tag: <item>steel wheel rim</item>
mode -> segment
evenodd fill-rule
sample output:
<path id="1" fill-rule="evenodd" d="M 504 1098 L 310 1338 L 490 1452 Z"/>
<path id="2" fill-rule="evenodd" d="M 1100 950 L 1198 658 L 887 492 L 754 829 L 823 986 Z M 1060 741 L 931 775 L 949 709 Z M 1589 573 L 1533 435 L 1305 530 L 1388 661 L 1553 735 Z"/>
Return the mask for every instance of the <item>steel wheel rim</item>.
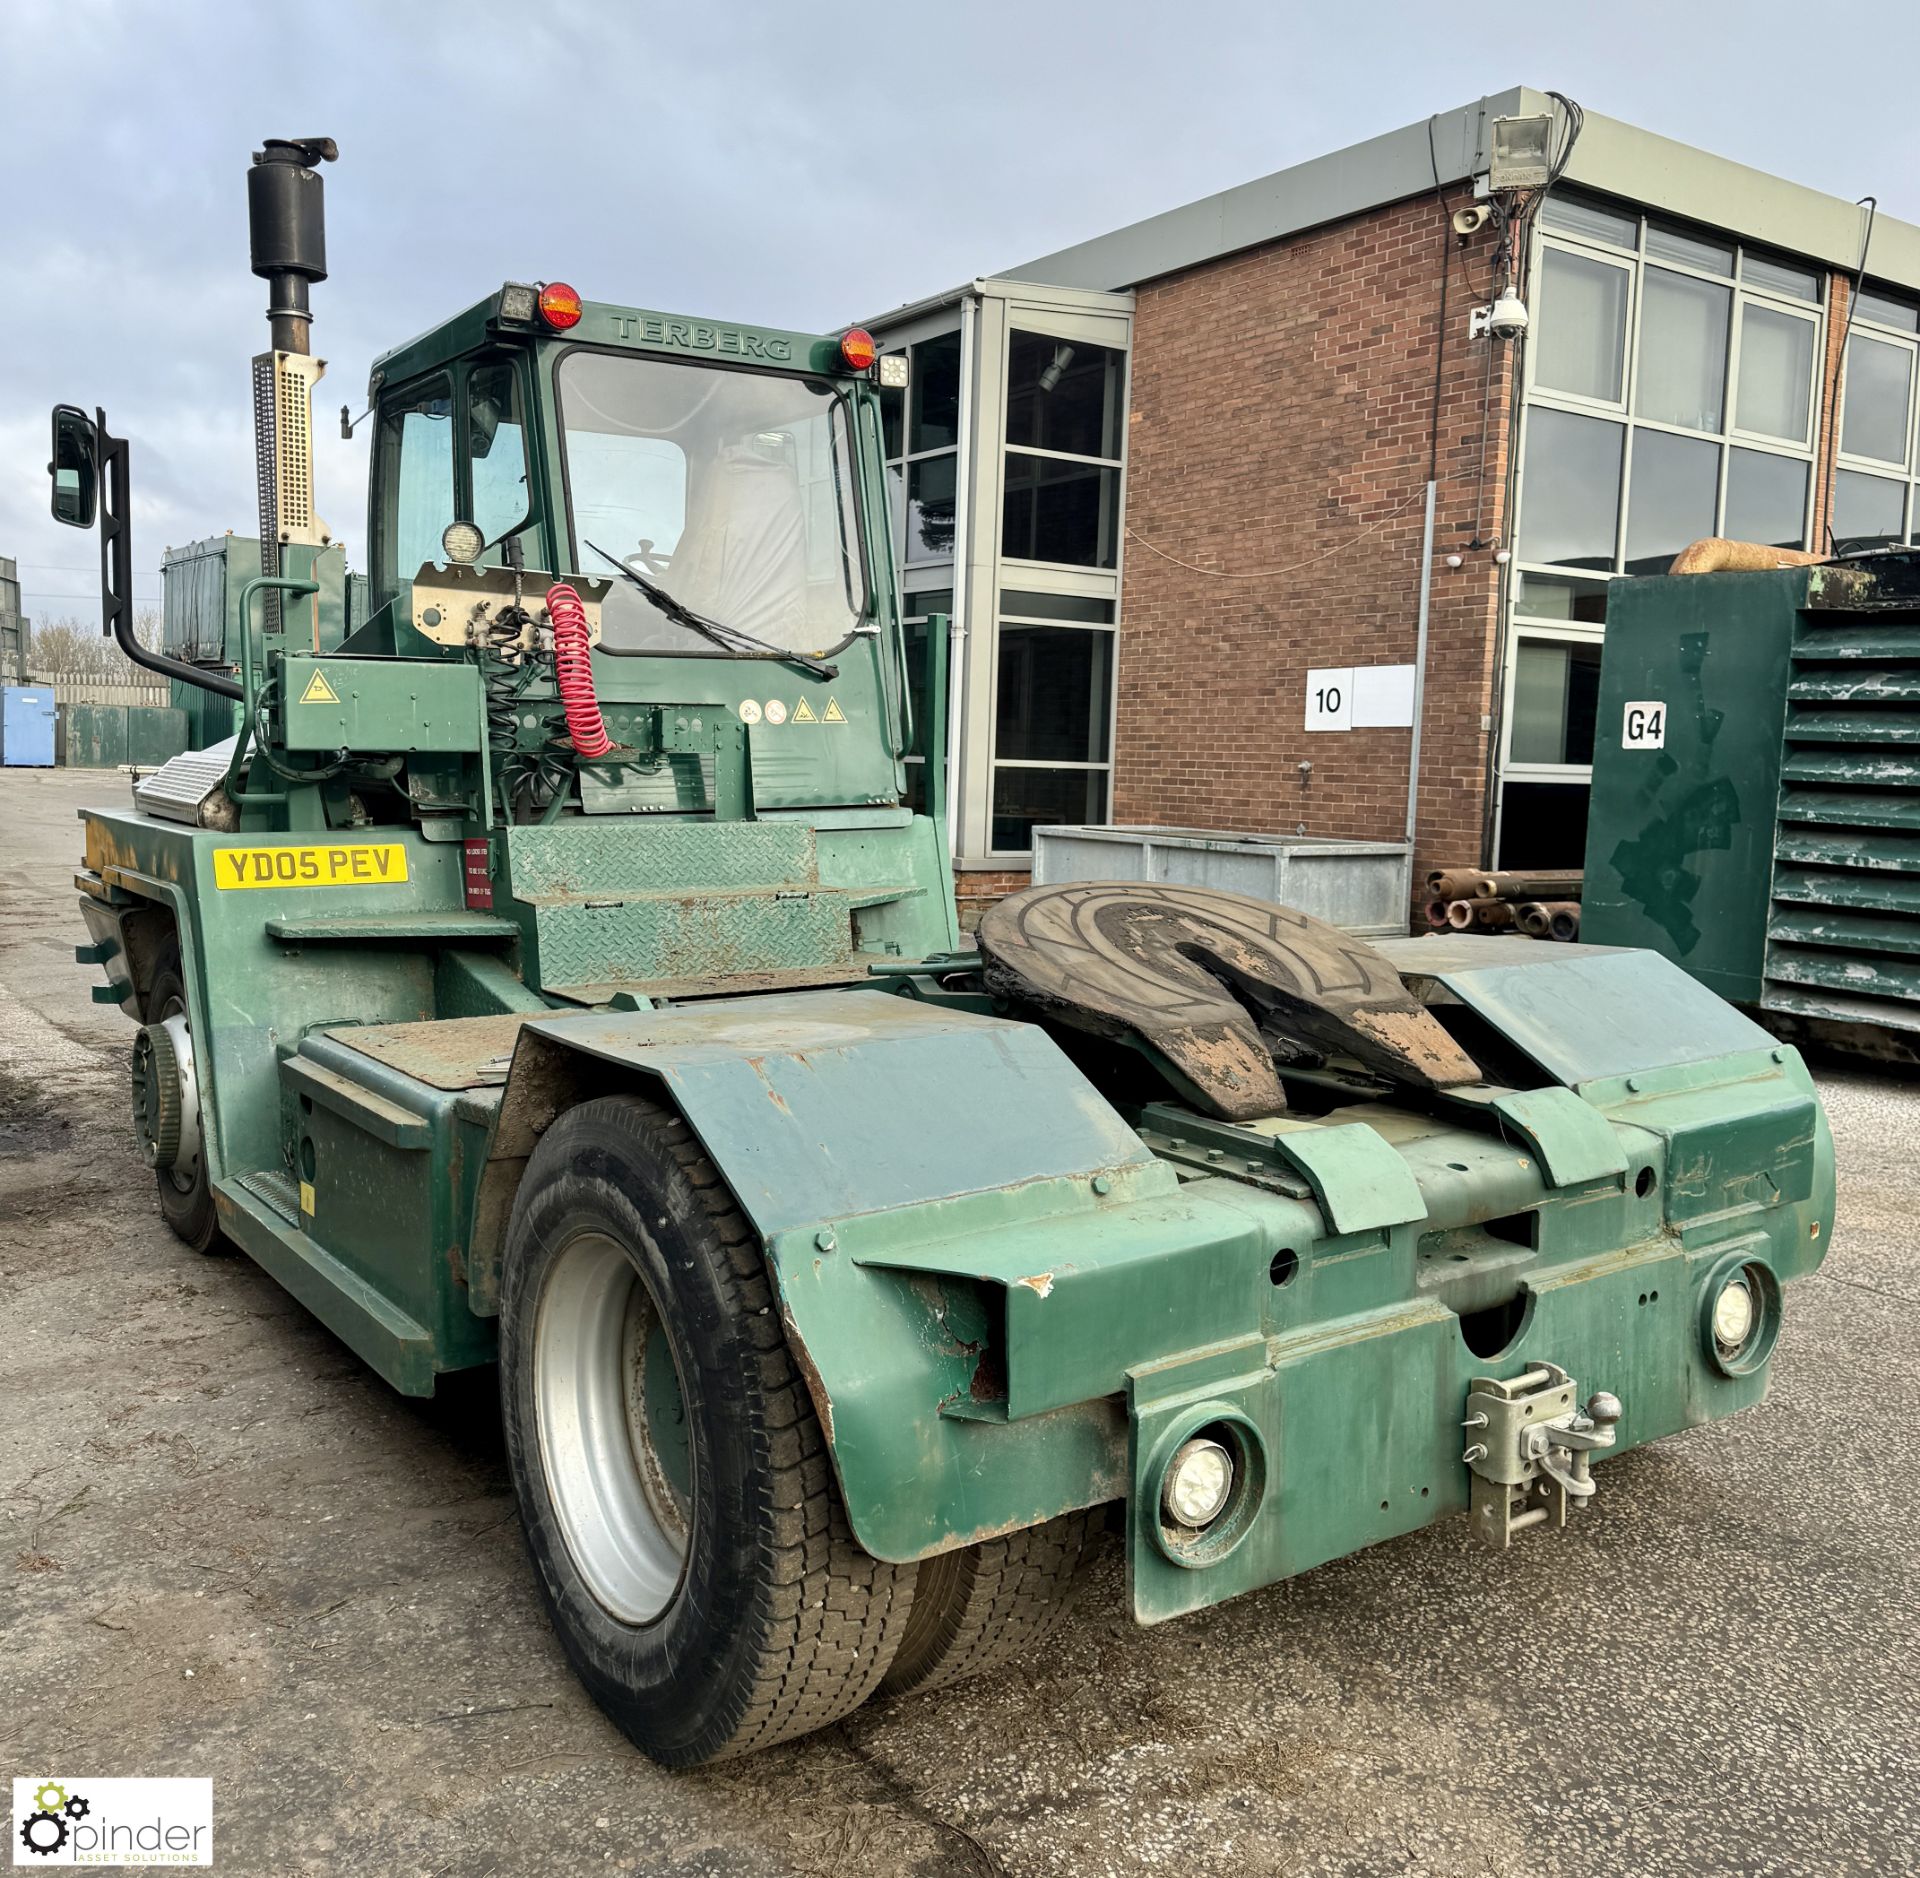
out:
<path id="1" fill-rule="evenodd" d="M 684 1394 L 652 1293 L 622 1246 L 604 1233 L 586 1232 L 569 1239 L 549 1264 L 535 1318 L 532 1355 L 535 1417 L 545 1482 L 569 1557 L 589 1593 L 615 1620 L 635 1627 L 656 1621 L 671 1604 L 685 1571 L 693 1485 L 685 1456 Z"/>
<path id="2" fill-rule="evenodd" d="M 191 1023 L 184 998 L 176 996 L 167 999 L 157 1015 L 159 1024 L 167 1027 L 174 1018 L 179 1020 L 186 1046 L 181 1068 L 183 1110 L 180 1155 L 172 1166 L 157 1171 L 181 1196 L 191 1196 L 199 1185 L 201 1158 L 197 1067 L 192 1050 Z"/>

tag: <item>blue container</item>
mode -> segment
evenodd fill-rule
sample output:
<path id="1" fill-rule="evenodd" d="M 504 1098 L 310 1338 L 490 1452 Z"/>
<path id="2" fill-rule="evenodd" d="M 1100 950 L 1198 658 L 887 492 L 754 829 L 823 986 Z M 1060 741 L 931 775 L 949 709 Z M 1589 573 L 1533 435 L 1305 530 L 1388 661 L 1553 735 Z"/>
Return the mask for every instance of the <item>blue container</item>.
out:
<path id="1" fill-rule="evenodd" d="M 51 687 L 0 687 L 0 763 L 8 767 L 53 767 L 56 703 Z"/>

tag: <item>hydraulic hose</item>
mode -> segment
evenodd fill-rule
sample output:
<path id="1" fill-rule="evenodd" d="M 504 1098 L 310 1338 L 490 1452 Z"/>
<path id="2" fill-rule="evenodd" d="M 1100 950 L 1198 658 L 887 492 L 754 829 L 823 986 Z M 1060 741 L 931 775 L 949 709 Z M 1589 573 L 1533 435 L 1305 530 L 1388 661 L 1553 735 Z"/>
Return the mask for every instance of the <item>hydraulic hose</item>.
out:
<path id="1" fill-rule="evenodd" d="M 546 602 L 553 629 L 556 684 L 563 705 L 568 731 L 577 754 L 586 760 L 604 756 L 612 747 L 594 691 L 589 631 L 585 608 L 577 592 L 567 583 L 557 582 L 547 591 Z"/>

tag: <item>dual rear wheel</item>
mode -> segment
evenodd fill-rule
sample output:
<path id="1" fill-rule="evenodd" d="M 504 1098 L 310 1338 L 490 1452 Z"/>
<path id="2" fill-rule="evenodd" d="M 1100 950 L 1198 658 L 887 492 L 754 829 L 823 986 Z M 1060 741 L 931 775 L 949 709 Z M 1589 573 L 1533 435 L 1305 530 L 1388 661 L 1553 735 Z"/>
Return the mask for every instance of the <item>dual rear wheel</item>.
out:
<path id="1" fill-rule="evenodd" d="M 508 1459 L 542 1593 L 565 1649 L 595 1699 L 642 1749 L 667 1765 L 689 1765 L 749 1751 L 831 1724 L 881 1690 L 929 1689 L 1019 1658 L 1057 1622 L 1098 1516 L 1082 1512 L 914 1565 L 892 1566 L 865 1553 L 850 1530 L 816 1414 L 782 1332 L 760 1243 L 681 1118 L 651 1101 L 623 1095 L 582 1104 L 550 1127 L 528 1166 L 515 1207 L 502 1277 L 500 1371 Z"/>

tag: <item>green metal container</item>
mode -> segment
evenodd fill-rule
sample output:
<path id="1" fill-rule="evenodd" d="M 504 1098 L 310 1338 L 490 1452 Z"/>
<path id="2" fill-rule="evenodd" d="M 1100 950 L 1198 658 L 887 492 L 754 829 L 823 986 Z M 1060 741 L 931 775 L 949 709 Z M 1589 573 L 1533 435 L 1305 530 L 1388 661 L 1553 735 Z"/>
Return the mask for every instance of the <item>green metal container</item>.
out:
<path id="1" fill-rule="evenodd" d="M 1658 950 L 1729 1000 L 1787 1018 L 1920 1032 L 1920 650 L 1920 555 L 1908 551 L 1825 567 L 1616 581 L 1610 590 L 1587 850 L 1582 940 Z"/>
<path id="2" fill-rule="evenodd" d="M 239 664 L 240 600 L 246 585 L 262 573 L 259 539 L 229 534 L 167 550 L 163 560 L 163 650 L 171 657 L 230 674 Z M 289 649 L 323 652 L 336 649 L 356 621 L 365 619 L 365 576 L 347 576 L 344 551 L 336 546 L 317 550 L 287 549 L 288 565 L 301 560 L 300 574 L 319 583 L 319 593 L 288 602 L 284 642 Z M 172 706 L 184 714 L 188 749 L 203 749 L 234 734 L 239 722 L 233 702 L 177 680 L 172 687 Z M 261 603 L 256 599 L 252 627 L 257 639 L 262 632 Z M 350 583 L 358 585 L 358 612 L 350 618 Z M 304 557 L 311 555 L 312 574 L 306 575 Z"/>
<path id="3" fill-rule="evenodd" d="M 114 768 L 128 762 L 128 709 L 124 706 L 74 704 L 63 707 L 66 727 L 64 764 L 78 768 Z"/>
<path id="4" fill-rule="evenodd" d="M 140 767 L 156 767 L 190 747 L 188 741 L 189 720 L 187 711 L 176 707 L 143 706 L 127 708 L 127 762 Z"/>

